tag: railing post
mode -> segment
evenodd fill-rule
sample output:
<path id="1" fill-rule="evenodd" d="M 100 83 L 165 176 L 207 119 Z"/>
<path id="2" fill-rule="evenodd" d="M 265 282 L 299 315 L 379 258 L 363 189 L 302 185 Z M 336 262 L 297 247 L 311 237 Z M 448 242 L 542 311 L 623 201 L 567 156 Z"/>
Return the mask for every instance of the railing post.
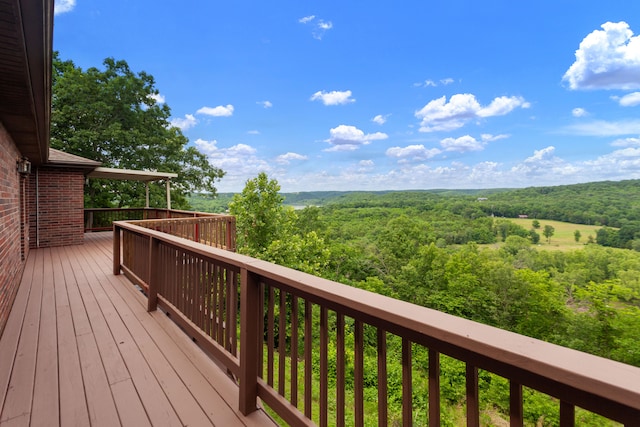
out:
<path id="1" fill-rule="evenodd" d="M 160 263 L 156 261 L 159 253 L 159 240 L 149 237 L 149 259 L 148 265 L 149 271 L 148 294 L 147 303 L 148 301 L 147 311 L 150 312 L 157 310 L 158 278 L 159 280 L 158 267 Z"/>
<path id="2" fill-rule="evenodd" d="M 113 229 L 114 236 L 113 237 L 113 275 L 120 275 L 121 259 L 120 249 L 121 245 L 121 228 L 114 224 Z"/>
<path id="3" fill-rule="evenodd" d="M 259 330 L 258 326 L 261 319 L 262 308 L 259 304 L 260 300 L 260 290 L 259 281 L 256 276 L 245 268 L 241 268 L 240 311 L 240 342 L 239 409 L 242 414 L 247 415 L 255 411 L 257 406 L 258 387 L 257 383 L 258 375 L 258 367 L 256 362 L 259 356 Z"/>
<path id="4" fill-rule="evenodd" d="M 574 405 L 564 401 L 560 401 L 560 427 L 575 427 L 575 407 Z"/>
<path id="5" fill-rule="evenodd" d="M 235 251 L 234 240 L 233 238 L 235 233 L 235 223 L 233 219 L 227 219 L 226 224 L 226 249 L 230 251 Z"/>
<path id="6" fill-rule="evenodd" d="M 524 425 L 523 408 L 523 389 L 522 385 L 512 380 L 510 382 L 510 427 L 521 427 Z"/>
<path id="7" fill-rule="evenodd" d="M 429 347 L 428 354 L 428 372 L 429 378 L 428 382 L 429 400 L 429 426 L 440 427 L 441 418 L 440 403 L 440 353 Z"/>
<path id="8" fill-rule="evenodd" d="M 479 427 L 479 417 L 480 413 L 479 408 L 479 383 L 478 368 L 467 361 L 466 372 L 466 393 L 467 427 Z"/>

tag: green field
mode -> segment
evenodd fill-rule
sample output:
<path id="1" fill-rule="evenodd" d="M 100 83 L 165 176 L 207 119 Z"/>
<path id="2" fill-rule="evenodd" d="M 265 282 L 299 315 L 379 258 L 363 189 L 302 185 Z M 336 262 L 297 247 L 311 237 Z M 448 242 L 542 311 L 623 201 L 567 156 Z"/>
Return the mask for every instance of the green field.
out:
<path id="1" fill-rule="evenodd" d="M 597 231 L 601 226 L 568 223 L 558 221 L 539 219 L 540 227 L 537 231 L 541 238 L 537 248 L 541 249 L 564 250 L 581 249 L 589 240 L 590 235 L 595 240 Z M 511 219 L 509 220 L 527 229 L 533 228 L 532 225 L 533 219 Z M 551 225 L 555 230 L 549 244 L 543 234 L 545 225 Z M 581 232 L 581 239 L 577 242 L 575 241 L 574 234 L 577 229 Z"/>

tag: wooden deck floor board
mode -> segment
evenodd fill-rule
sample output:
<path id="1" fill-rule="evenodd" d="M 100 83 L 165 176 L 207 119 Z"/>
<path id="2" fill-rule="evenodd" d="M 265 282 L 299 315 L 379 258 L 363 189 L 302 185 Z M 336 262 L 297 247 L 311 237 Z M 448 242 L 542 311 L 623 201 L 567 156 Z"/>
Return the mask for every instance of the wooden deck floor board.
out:
<path id="1" fill-rule="evenodd" d="M 12 310 L 7 320 L 4 331 L 0 340 L 0 403 L 2 406 L 0 410 L 0 419 L 2 419 L 2 415 L 10 381 L 14 362 L 17 351 L 22 329 L 33 276 L 38 257 L 42 257 L 42 255 L 30 257 L 26 264 L 22 279 L 24 285 L 20 286 L 16 296 Z"/>
<path id="2" fill-rule="evenodd" d="M 82 251 L 82 247 L 78 246 L 74 247 L 66 247 L 65 251 L 68 257 L 73 257 L 79 261 L 79 265 L 76 268 L 77 275 L 82 275 L 83 279 L 79 281 L 79 289 L 91 326 L 99 351 L 109 383 L 113 384 L 131 378 L 128 371 L 100 307 L 100 303 L 108 304 L 108 300 L 99 286 L 91 286 L 91 283 L 98 283 L 99 279 L 87 263 L 83 262 Z"/>
<path id="3" fill-rule="evenodd" d="M 262 410 L 244 418 L 237 409 L 238 387 L 161 312 L 147 313 L 145 299 L 124 276 L 114 276 L 111 271 L 111 233 L 88 234 L 84 246 L 31 250 L 15 304 L 0 342 L 0 427 L 15 425 L 124 425 L 128 426 L 163 425 L 230 425 L 276 425 Z"/>
<path id="4" fill-rule="evenodd" d="M 84 387 L 71 310 L 67 293 L 66 279 L 59 251 L 53 251 L 51 255 L 53 267 L 53 283 L 55 295 L 55 304 L 56 308 L 59 370 L 59 402 L 60 424 L 64 426 L 78 426 L 89 425 L 89 415 L 84 391 Z"/>
<path id="5" fill-rule="evenodd" d="M 59 426 L 58 366 L 57 327 L 54 286 L 43 286 L 38 347 L 31 419 L 32 425 L 42 425 Z M 44 260 L 42 265 L 43 277 L 53 277 L 53 265 L 50 257 Z"/>
<path id="6" fill-rule="evenodd" d="M 35 376 L 42 297 L 43 272 L 40 263 L 35 266 L 25 313 L 17 352 L 13 364 L 13 370 L 0 421 L 4 422 L 30 413 L 33 396 L 33 388 Z"/>

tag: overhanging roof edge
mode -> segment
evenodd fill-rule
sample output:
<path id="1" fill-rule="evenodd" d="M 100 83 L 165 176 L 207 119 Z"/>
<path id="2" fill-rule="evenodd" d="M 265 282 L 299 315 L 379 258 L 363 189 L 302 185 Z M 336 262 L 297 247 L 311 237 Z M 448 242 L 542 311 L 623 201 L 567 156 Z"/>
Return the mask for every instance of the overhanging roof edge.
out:
<path id="1" fill-rule="evenodd" d="M 175 178 L 179 175 L 175 173 L 134 170 L 102 167 L 98 167 L 86 176 L 90 178 L 97 178 L 112 179 L 136 181 L 150 181 L 163 180 Z"/>

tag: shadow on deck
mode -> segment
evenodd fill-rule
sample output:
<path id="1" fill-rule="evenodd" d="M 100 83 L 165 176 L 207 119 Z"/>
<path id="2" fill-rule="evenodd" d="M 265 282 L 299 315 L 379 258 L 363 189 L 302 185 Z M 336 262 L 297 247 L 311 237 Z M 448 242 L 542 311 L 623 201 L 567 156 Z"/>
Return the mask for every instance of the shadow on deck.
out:
<path id="1" fill-rule="evenodd" d="M 114 276 L 112 272 L 112 232 L 85 234 L 85 245 L 32 250 L 29 257 L 14 305 L 0 343 L 0 425 L 59 425 L 204 426 L 211 425 L 226 426 L 235 425 L 258 426 L 275 424 L 261 409 L 245 417 L 238 410 L 238 386 L 170 320 L 160 311 L 148 313 L 146 298 L 123 276 Z"/>

